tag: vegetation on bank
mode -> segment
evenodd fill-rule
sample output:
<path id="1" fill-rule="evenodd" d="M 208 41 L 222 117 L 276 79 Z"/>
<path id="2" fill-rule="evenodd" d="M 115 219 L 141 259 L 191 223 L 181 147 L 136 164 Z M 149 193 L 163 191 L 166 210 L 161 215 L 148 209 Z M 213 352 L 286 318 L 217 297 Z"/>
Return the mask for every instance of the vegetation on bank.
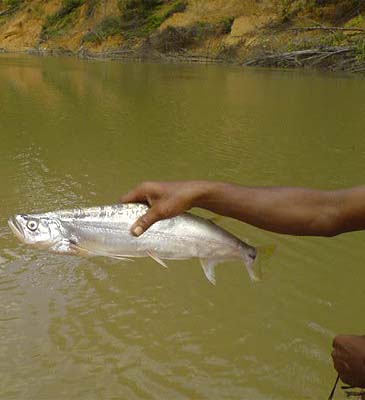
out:
<path id="1" fill-rule="evenodd" d="M 63 0 L 61 7 L 54 13 L 50 15 L 46 16 L 45 22 L 44 22 L 40 36 L 40 39 L 44 41 L 58 35 L 62 35 L 66 33 L 68 28 L 74 23 L 77 16 L 77 12 L 79 8 L 86 0 Z"/>
<path id="2" fill-rule="evenodd" d="M 185 0 L 180 0 L 169 2 L 164 2 L 161 0 L 151 0 L 147 1 L 139 0 L 119 0 L 118 2 L 121 13 L 121 27 L 123 35 L 127 38 L 138 37 L 143 37 L 147 36 L 161 26 L 162 23 L 174 14 L 185 10 L 187 3 Z"/>
<path id="3" fill-rule="evenodd" d="M 184 12 L 186 5 L 186 0 L 178 0 L 171 3 L 161 10 L 160 9 L 163 4 L 162 0 L 152 0 L 148 1 L 134 0 L 118 0 L 118 7 L 120 11 L 120 15 L 111 15 L 106 17 L 83 36 L 83 42 L 100 43 L 112 36 L 122 34 L 126 40 L 138 37 L 145 37 L 158 28 L 164 21 L 177 12 Z M 94 0 L 94 8 L 96 1 Z"/>
<path id="4" fill-rule="evenodd" d="M 23 2 L 23 0 L 3 0 L 2 3 L 4 9 L 2 11 L 0 8 L 0 18 L 6 16 L 6 15 L 10 15 L 14 13 L 19 9 Z"/>
<path id="5" fill-rule="evenodd" d="M 0 48 L 22 47 L 22 43 L 32 43 L 34 48 L 47 49 L 60 48 L 89 55 L 121 49 L 142 56 L 203 56 L 216 59 L 253 65 L 284 66 L 309 66 L 336 69 L 353 69 L 360 70 L 365 62 L 365 0 L 272 0 L 264 3 L 251 0 L 52 0 L 45 2 L 38 0 L 0 0 Z"/>
<path id="6" fill-rule="evenodd" d="M 300 1 L 296 0 L 281 0 L 281 16 L 283 20 L 289 21 L 299 14 L 306 14 L 312 19 L 325 21 L 336 24 L 343 23 L 356 16 L 364 10 L 364 4 L 363 0 L 304 0 Z"/>

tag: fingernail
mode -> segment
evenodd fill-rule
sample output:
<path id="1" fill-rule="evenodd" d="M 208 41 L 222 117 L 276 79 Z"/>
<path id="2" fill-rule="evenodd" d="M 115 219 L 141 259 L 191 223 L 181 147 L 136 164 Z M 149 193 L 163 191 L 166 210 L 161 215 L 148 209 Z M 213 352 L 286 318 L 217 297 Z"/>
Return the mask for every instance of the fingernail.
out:
<path id="1" fill-rule="evenodd" d="M 140 236 L 143 232 L 143 228 L 140 226 L 138 226 L 133 229 L 133 233 L 137 236 Z"/>

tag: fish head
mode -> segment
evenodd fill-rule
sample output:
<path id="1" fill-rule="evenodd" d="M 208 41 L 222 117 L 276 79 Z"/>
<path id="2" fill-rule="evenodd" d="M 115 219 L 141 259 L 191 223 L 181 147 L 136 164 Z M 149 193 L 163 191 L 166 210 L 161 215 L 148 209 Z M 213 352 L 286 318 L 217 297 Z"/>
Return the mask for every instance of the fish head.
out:
<path id="1" fill-rule="evenodd" d="M 10 228 L 17 238 L 21 241 L 26 244 L 44 248 L 48 248 L 59 242 L 63 239 L 62 227 L 60 221 L 53 217 L 38 215 L 33 215 L 19 214 L 10 218 L 8 222 Z"/>

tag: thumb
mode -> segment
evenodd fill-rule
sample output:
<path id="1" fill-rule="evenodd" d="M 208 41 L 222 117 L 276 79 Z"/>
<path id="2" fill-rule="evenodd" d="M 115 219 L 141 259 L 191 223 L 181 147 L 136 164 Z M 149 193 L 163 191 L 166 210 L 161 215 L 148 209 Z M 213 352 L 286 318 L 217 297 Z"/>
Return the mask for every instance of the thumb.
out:
<path id="1" fill-rule="evenodd" d="M 162 215 L 158 207 L 156 206 L 152 206 L 147 212 L 147 213 L 142 216 L 132 225 L 131 230 L 132 234 L 135 236 L 139 236 L 145 232 L 148 228 L 156 222 L 162 219 L 163 219 Z"/>

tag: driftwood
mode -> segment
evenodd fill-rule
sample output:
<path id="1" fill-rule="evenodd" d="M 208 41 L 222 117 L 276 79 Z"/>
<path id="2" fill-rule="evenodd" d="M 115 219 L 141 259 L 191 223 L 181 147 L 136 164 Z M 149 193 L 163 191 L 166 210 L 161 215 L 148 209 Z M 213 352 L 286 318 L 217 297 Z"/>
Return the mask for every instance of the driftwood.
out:
<path id="1" fill-rule="evenodd" d="M 331 57 L 343 57 L 344 59 L 351 58 L 352 62 L 356 61 L 356 56 L 355 49 L 351 47 L 329 47 L 325 48 L 316 48 L 282 53 L 266 54 L 247 61 L 242 65 L 249 66 L 280 67 L 302 67 L 306 66 L 311 67 L 319 67 L 324 65 L 333 64 L 333 69 L 338 70 L 335 64 L 339 62 L 337 58 L 336 62 L 331 61 Z M 358 62 L 356 64 L 356 68 L 360 67 Z M 348 70 L 346 67 L 340 70 Z"/>

